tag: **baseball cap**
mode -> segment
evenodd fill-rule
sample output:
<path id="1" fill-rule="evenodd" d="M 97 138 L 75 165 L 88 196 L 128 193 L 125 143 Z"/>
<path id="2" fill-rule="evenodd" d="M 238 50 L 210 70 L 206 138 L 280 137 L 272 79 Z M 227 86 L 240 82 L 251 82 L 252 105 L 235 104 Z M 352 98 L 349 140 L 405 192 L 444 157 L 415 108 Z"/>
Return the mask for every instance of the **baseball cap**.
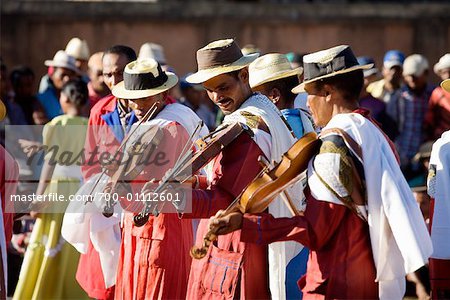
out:
<path id="1" fill-rule="evenodd" d="M 429 69 L 429 65 L 427 59 L 422 55 L 418 54 L 414 54 L 409 56 L 405 59 L 403 66 L 403 75 L 406 76 L 411 75 L 415 76 L 419 76 L 423 74 L 425 71 Z"/>
<path id="2" fill-rule="evenodd" d="M 358 59 L 357 60 L 360 65 L 366 65 L 373 64 L 373 67 L 369 69 L 363 71 L 364 77 L 367 77 L 378 73 L 378 69 L 375 66 L 375 62 L 373 58 L 366 56 L 361 56 L 356 58 Z"/>
<path id="3" fill-rule="evenodd" d="M 401 51 L 397 50 L 391 50 L 387 52 L 386 53 L 383 60 L 383 66 L 388 69 L 389 69 L 395 66 L 400 66 L 400 68 L 403 64 L 405 59 L 405 56 Z"/>

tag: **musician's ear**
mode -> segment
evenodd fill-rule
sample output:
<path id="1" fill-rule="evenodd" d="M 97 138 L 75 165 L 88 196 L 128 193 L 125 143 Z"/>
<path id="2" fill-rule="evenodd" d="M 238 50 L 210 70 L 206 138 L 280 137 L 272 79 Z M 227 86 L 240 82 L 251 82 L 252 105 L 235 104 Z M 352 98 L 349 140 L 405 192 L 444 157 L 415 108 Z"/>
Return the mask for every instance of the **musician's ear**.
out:
<path id="1" fill-rule="evenodd" d="M 279 101 L 281 97 L 281 93 L 279 89 L 277 88 L 273 88 L 269 93 L 269 97 L 275 105 Z"/>
<path id="2" fill-rule="evenodd" d="M 248 83 L 249 81 L 249 74 L 248 67 L 244 67 L 246 68 L 241 69 L 238 76 L 239 76 L 239 77 L 244 83 Z"/>

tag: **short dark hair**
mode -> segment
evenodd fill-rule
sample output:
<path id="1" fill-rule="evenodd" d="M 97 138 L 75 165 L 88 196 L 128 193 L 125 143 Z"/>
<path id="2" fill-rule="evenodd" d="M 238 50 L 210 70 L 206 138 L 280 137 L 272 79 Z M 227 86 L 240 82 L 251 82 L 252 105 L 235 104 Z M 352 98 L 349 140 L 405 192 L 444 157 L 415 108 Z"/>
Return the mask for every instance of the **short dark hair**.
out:
<path id="1" fill-rule="evenodd" d="M 300 83 L 297 75 L 296 75 L 288 77 L 284 78 L 283 78 L 273 81 L 265 83 L 264 84 L 265 87 L 267 87 L 267 90 L 271 90 L 275 88 L 279 90 L 283 99 L 284 99 L 289 103 L 294 101 L 296 97 L 296 94 L 292 93 L 291 90 Z"/>
<path id="2" fill-rule="evenodd" d="M 363 87 L 364 83 L 363 70 L 357 70 L 341 74 L 331 77 L 316 81 L 316 88 L 320 89 L 326 84 L 330 85 L 334 87 L 341 92 L 344 98 L 348 100 L 358 100 L 360 96 L 361 91 Z"/>
<path id="3" fill-rule="evenodd" d="M 68 98 L 70 102 L 79 107 L 83 106 L 88 100 L 89 94 L 87 84 L 81 79 L 72 79 L 65 83 L 62 88 L 61 93 L 64 93 Z"/>
<path id="4" fill-rule="evenodd" d="M 240 69 L 238 70 L 233 71 L 226 73 L 226 74 L 232 77 L 236 80 L 239 80 L 239 75 L 242 69 Z"/>
<path id="5" fill-rule="evenodd" d="M 35 78 L 35 75 L 33 71 L 30 67 L 24 66 L 17 66 L 11 71 L 10 78 L 11 83 L 14 88 L 18 87 L 20 83 L 21 78 L 28 76 Z"/>
<path id="6" fill-rule="evenodd" d="M 128 62 L 131 62 L 137 60 L 137 56 L 135 51 L 131 48 L 127 46 L 121 45 L 116 45 L 109 48 L 104 52 L 103 57 L 107 54 L 112 54 L 123 55 L 128 58 Z"/>

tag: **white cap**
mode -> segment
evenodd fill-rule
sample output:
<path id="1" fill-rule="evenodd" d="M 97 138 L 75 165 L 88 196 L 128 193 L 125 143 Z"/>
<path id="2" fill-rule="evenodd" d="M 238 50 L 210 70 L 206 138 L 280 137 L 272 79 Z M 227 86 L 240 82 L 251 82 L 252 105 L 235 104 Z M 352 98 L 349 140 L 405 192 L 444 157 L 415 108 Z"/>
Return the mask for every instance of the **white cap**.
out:
<path id="1" fill-rule="evenodd" d="M 139 60 L 149 58 L 156 60 L 158 63 L 163 64 L 161 65 L 166 64 L 166 59 L 164 54 L 164 50 L 162 46 L 158 44 L 152 43 L 144 43 L 140 48 L 140 49 L 138 57 Z"/>
<path id="2" fill-rule="evenodd" d="M 422 55 L 418 54 L 414 54 L 409 56 L 405 59 L 403 66 L 403 75 L 405 76 L 412 75 L 417 76 L 421 76 L 425 71 L 429 69 L 429 65 L 427 59 Z"/>
<path id="3" fill-rule="evenodd" d="M 82 40 L 76 37 L 73 37 L 68 43 L 65 50 L 66 53 L 71 56 L 78 60 L 88 60 L 90 56 L 90 53 L 87 42 L 86 40 Z"/>
<path id="4" fill-rule="evenodd" d="M 80 72 L 78 68 L 76 66 L 75 58 L 72 56 L 68 55 L 65 51 L 61 50 L 57 51 L 53 59 L 54 60 L 46 60 L 44 64 L 47 66 L 58 67 L 69 69 L 79 74 Z"/>
<path id="5" fill-rule="evenodd" d="M 436 74 L 439 75 L 439 71 L 443 70 L 444 69 L 450 68 L 450 53 L 447 53 L 439 59 L 438 63 L 435 64 L 433 69 Z"/>

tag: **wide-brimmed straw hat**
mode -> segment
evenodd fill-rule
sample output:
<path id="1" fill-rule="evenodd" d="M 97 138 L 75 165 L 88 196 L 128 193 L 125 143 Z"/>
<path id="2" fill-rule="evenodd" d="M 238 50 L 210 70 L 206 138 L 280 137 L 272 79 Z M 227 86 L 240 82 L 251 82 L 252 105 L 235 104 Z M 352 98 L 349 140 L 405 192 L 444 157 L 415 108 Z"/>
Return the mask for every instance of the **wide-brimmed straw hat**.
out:
<path id="1" fill-rule="evenodd" d="M 247 55 L 243 55 L 237 43 L 232 39 L 225 39 L 212 42 L 197 51 L 197 57 L 198 71 L 186 78 L 187 81 L 193 83 L 202 83 L 210 79 L 219 75 L 239 70 L 247 66 L 260 55 L 256 53 Z"/>
<path id="2" fill-rule="evenodd" d="M 249 65 L 249 82 L 252 89 L 263 84 L 269 82 L 297 75 L 301 75 L 304 69 L 301 67 L 293 69 L 290 62 L 284 54 L 275 53 L 272 53 L 259 57 L 255 60 Z"/>
<path id="3" fill-rule="evenodd" d="M 58 50 L 60 51 L 57 51 L 53 59 L 54 60 L 45 60 L 44 64 L 47 66 L 65 68 L 73 71 L 79 74 L 80 70 L 77 68 L 75 58 L 69 55 L 63 50 Z"/>
<path id="4" fill-rule="evenodd" d="M 450 92 L 450 79 L 447 79 L 441 82 L 441 86 L 445 91 Z"/>
<path id="5" fill-rule="evenodd" d="M 123 75 L 124 80 L 120 82 L 112 88 L 112 93 L 115 97 L 123 99 L 137 99 L 144 98 L 156 95 L 168 90 L 176 85 L 178 81 L 178 77 L 173 73 L 163 71 L 160 64 L 152 58 L 146 58 L 148 59 L 136 60 L 126 65 Z"/>
<path id="6" fill-rule="evenodd" d="M 360 65 L 349 45 L 341 45 L 331 48 L 306 55 L 303 57 L 304 81 L 300 84 L 291 90 L 294 93 L 300 93 L 305 91 L 304 88 L 305 85 L 319 80 L 351 72 L 357 70 L 364 70 L 372 68 L 373 64 Z"/>

